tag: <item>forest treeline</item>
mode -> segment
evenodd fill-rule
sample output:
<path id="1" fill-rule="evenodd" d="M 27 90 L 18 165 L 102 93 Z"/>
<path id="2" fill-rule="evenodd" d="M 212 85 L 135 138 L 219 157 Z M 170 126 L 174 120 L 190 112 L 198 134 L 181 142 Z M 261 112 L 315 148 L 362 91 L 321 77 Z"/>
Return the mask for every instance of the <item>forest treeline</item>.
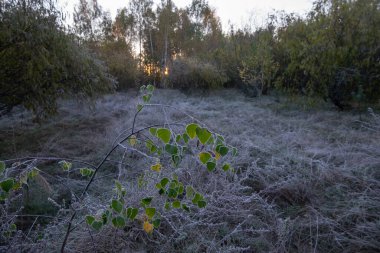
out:
<path id="1" fill-rule="evenodd" d="M 279 12 L 269 15 L 265 26 L 253 29 L 250 25 L 239 29 L 232 26 L 227 31 L 223 31 L 220 19 L 215 10 L 206 0 L 193 0 L 186 8 L 177 8 L 172 0 L 163 0 L 156 6 L 152 0 L 131 0 L 119 11 L 114 19 L 94 0 L 79 0 L 73 13 L 74 23 L 69 27 L 65 26 L 64 13 L 58 10 L 53 0 L 3 0 L 0 5 L 0 106 L 3 113 L 20 104 L 40 115 L 54 112 L 56 98 L 63 96 L 89 97 L 116 89 L 123 90 L 151 82 L 155 86 L 189 90 L 201 88 L 206 89 L 229 87 L 239 87 L 252 96 L 264 95 L 276 90 L 297 95 L 316 97 L 331 101 L 341 109 L 348 108 L 356 103 L 366 102 L 371 103 L 378 102 L 380 95 L 380 2 L 376 0 L 316 0 L 313 7 L 305 17 Z"/>

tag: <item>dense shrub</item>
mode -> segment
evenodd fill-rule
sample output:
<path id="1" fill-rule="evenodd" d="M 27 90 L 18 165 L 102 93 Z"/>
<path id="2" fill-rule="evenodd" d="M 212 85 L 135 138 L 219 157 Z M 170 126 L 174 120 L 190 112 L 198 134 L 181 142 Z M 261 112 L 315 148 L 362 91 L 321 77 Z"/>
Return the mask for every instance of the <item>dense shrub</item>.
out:
<path id="1" fill-rule="evenodd" d="M 133 56 L 132 50 L 130 46 L 123 41 L 119 40 L 109 41 L 103 43 L 102 46 L 95 49 L 98 53 L 102 60 L 103 58 L 109 69 L 110 74 L 115 77 L 118 82 L 118 90 L 124 90 L 130 88 L 134 88 L 136 83 L 135 81 L 137 76 L 137 60 Z"/>
<path id="2" fill-rule="evenodd" d="M 317 96 L 325 99 L 329 99 L 337 106 L 343 109 L 359 101 L 376 102 L 380 97 L 379 71 L 380 67 L 380 33 L 378 27 L 380 27 L 380 12 L 378 1 L 372 0 L 349 1 L 345 0 L 322 0 L 316 2 L 306 19 L 290 14 L 290 15 L 282 13 L 275 18 L 271 18 L 267 27 L 254 33 L 250 53 L 248 59 L 243 60 L 242 78 L 247 80 L 259 87 L 259 91 L 274 84 L 277 89 L 300 95 Z M 276 24 L 275 32 L 271 29 Z"/>
<path id="3" fill-rule="evenodd" d="M 173 88 L 187 89 L 196 88 L 204 89 L 221 88 L 229 80 L 225 73 L 218 69 L 217 67 L 210 63 L 203 62 L 195 58 L 181 58 L 174 60 L 173 65 L 168 78 L 170 83 Z"/>
<path id="4" fill-rule="evenodd" d="M 34 0 L 30 1 L 21 0 L 17 1 L 5 1 L 0 11 L 0 49 L 1 53 L 0 68 L 0 113 L 9 112 L 14 106 L 21 105 L 34 112 L 37 117 L 45 116 L 56 112 L 56 101 L 59 97 L 66 96 L 90 97 L 113 89 L 114 83 L 108 74 L 105 66 L 84 48 L 77 44 L 74 37 L 66 33 L 60 18 L 61 13 L 49 2 L 44 0 Z"/>

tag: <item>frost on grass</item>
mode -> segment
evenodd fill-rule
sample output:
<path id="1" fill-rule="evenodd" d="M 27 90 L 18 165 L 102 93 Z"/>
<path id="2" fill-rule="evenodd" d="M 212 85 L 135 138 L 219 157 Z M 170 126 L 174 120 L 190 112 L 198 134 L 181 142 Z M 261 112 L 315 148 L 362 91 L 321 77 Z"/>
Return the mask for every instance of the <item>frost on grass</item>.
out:
<path id="1" fill-rule="evenodd" d="M 167 107 L 152 107 L 138 115 L 138 125 L 142 127 L 171 120 L 180 121 L 189 114 L 206 124 L 209 128 L 224 135 L 229 143 L 239 149 L 239 156 L 235 163 L 236 174 L 210 173 L 192 161 L 186 161 L 175 171 L 179 178 L 202 190 L 208 201 L 207 207 L 188 214 L 176 209 L 165 211 L 161 205 L 162 226 L 150 236 L 143 232 L 141 224 L 133 224 L 122 230 L 107 228 L 100 233 L 90 231 L 86 228 L 75 230 L 67 247 L 68 251 L 83 252 L 98 250 L 157 252 L 376 252 L 380 247 L 380 150 L 379 117 L 373 109 L 363 116 L 338 112 L 329 108 L 306 110 L 301 106 L 294 106 L 290 108 L 270 97 L 248 99 L 234 90 L 215 92 L 205 95 L 185 95 L 173 90 L 165 90 L 156 92 L 152 102 L 168 105 Z M 13 156 L 37 152 L 41 155 L 76 156 L 88 159 L 101 155 L 114 138 L 131 125 L 136 96 L 129 94 L 114 94 L 99 99 L 90 110 L 71 101 L 63 101 L 60 108 L 61 114 L 38 131 L 35 126 L 27 123 L 24 113 L 2 120 L 2 141 L 14 146 L 17 153 L 7 149 L 7 154 Z M 139 152 L 119 153 L 114 155 L 111 159 L 118 162 L 109 165 L 101 174 L 98 181 L 86 200 L 86 209 L 94 211 L 106 208 L 107 200 L 113 194 L 109 181 L 116 177 L 126 182 L 142 180 L 144 193 L 135 184 L 127 183 L 128 203 L 137 205 L 140 198 L 155 193 L 153 177 L 141 172 L 151 164 Z M 46 230 L 45 237 L 41 240 L 32 241 L 26 248 L 42 251 L 59 249 L 65 217 L 62 213 Z M 22 146 L 24 139 L 20 131 L 39 140 L 32 145 Z M 21 233 L 9 249 L 19 251 L 16 241 L 26 237 Z M 72 187 L 82 183 L 73 181 L 68 184 Z M 170 175 L 173 171 L 163 170 L 164 175 Z"/>

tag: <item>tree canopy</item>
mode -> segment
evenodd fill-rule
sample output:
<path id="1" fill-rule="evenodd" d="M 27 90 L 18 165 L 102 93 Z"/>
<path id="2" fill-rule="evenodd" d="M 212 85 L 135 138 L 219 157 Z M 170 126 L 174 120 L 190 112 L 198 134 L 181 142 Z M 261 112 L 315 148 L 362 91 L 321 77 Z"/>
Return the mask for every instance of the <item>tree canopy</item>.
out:
<path id="1" fill-rule="evenodd" d="M 107 72 L 106 66 L 91 53 L 79 44 L 75 36 L 67 32 L 61 19 L 62 13 L 54 7 L 54 2 L 43 0 L 20 0 L 16 1 L 3 1 L 0 12 L 0 112 L 5 113 L 18 105 L 22 105 L 26 108 L 32 110 L 37 117 L 42 117 L 53 113 L 57 110 L 56 102 L 58 98 L 64 96 L 89 97 L 112 90 L 114 86 L 114 82 Z"/>

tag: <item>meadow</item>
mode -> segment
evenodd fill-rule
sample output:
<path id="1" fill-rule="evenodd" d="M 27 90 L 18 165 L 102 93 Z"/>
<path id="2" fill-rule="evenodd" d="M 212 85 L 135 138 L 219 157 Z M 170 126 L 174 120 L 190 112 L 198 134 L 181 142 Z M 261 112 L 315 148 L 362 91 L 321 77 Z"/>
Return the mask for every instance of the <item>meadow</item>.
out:
<path id="1" fill-rule="evenodd" d="M 371 109 L 364 112 L 340 112 L 331 104 L 298 98 L 268 96 L 255 98 L 248 98 L 238 90 L 232 89 L 186 94 L 176 90 L 164 89 L 155 91 L 151 103 L 136 117 L 136 128 L 171 122 L 181 122 L 186 124 L 194 120 L 223 135 L 228 143 L 238 149 L 238 156 L 231 161 L 234 170 L 227 173 L 220 171 L 209 172 L 194 162 L 185 160 L 178 168 L 171 170 L 163 168 L 161 174 L 166 175 L 176 174 L 181 179 L 203 193 L 208 203 L 206 207 L 187 213 L 179 209 L 165 210 L 159 200 L 155 203 L 161 214 L 161 226 L 150 235 L 144 232 L 139 219 L 122 229 L 105 226 L 99 233 L 85 226 L 76 226 L 69 238 L 66 248 L 67 252 L 291 252 L 377 252 L 380 248 L 380 116 Z M 40 124 L 32 122 L 33 116 L 19 107 L 11 115 L 0 118 L 0 159 L 9 162 L 18 160 L 34 162 L 45 182 L 31 182 L 27 199 L 20 200 L 13 217 L 20 228 L 7 244 L 1 244 L 0 252 L 52 252 L 60 250 L 70 210 L 68 203 L 74 203 L 74 195 L 86 186 L 86 181 L 75 174 L 70 175 L 59 168 L 56 161 L 68 159 L 83 161 L 90 163 L 99 162 L 117 137 L 132 125 L 138 98 L 136 91 L 106 95 L 91 103 L 72 100 L 59 100 L 58 115 L 45 120 Z M 95 213 L 106 208 L 114 193 L 113 179 L 118 179 L 126 189 L 126 203 L 137 203 L 143 197 L 155 192 L 155 175 L 149 171 L 150 162 L 148 157 L 136 150 L 121 150 L 112 154 L 97 176 L 82 205 L 76 223 L 80 225 L 86 212 Z"/>

